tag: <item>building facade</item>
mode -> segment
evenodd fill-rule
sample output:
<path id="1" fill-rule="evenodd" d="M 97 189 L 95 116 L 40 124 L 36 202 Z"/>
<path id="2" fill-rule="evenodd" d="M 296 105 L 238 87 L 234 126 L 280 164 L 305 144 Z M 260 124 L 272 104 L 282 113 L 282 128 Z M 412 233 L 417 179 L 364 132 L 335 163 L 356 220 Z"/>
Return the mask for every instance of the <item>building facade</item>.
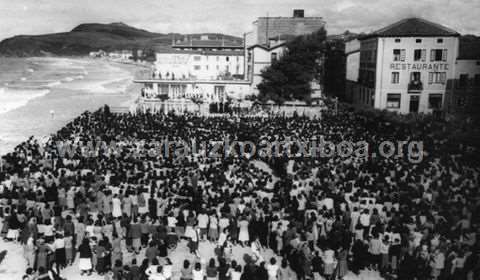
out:
<path id="1" fill-rule="evenodd" d="M 285 35 L 290 35 L 297 36 L 312 33 L 325 26 L 325 22 L 322 17 L 305 17 L 302 10 L 294 10 L 294 13 L 292 17 L 259 17 L 257 20 L 253 22 L 252 37 L 250 41 L 251 44 L 267 44 L 271 37 L 272 38 Z"/>
<path id="2" fill-rule="evenodd" d="M 156 60 L 154 66 L 153 77 L 162 79 L 188 79 L 211 80 L 240 79 L 244 79 L 244 55 L 243 51 L 204 51 L 184 50 L 180 51 L 174 50 L 156 52 Z"/>
<path id="3" fill-rule="evenodd" d="M 348 102 L 352 102 L 355 95 L 355 91 L 358 83 L 360 62 L 360 42 L 357 38 L 349 41 L 345 42 L 346 71 L 345 96 Z"/>
<path id="4" fill-rule="evenodd" d="M 410 18 L 398 22 L 360 38 L 358 63 L 355 51 L 347 54 L 347 95 L 351 96 L 353 102 L 361 105 L 403 113 L 430 113 L 436 110 L 443 110 L 448 80 L 454 79 L 459 46 L 459 34 L 449 28 L 418 18 Z M 354 74 L 358 70 L 357 80 Z"/>
<path id="5" fill-rule="evenodd" d="M 142 91 L 137 104 L 139 109 L 144 111 L 148 110 L 154 112 L 168 112 L 205 111 L 211 103 L 223 104 L 231 100 L 241 99 L 248 94 L 250 82 L 245 80 L 244 69 L 244 54 L 243 47 L 235 43 L 227 43 L 223 41 L 210 40 L 207 36 L 203 36 L 198 40 L 193 40 L 173 42 L 171 48 L 163 49 L 157 49 L 155 53 L 155 61 L 153 65 L 153 69 L 135 81 L 143 85 Z"/>
<path id="6" fill-rule="evenodd" d="M 251 82 L 251 91 L 253 95 L 257 95 L 258 91 L 257 86 L 262 80 L 261 74 L 264 69 L 268 67 L 282 56 L 285 51 L 285 42 L 280 41 L 269 47 L 262 45 L 253 45 L 248 48 L 247 61 L 247 77 Z"/>
<path id="7" fill-rule="evenodd" d="M 262 81 L 261 74 L 262 70 L 270 66 L 272 62 L 280 58 L 285 51 L 285 43 L 296 36 L 298 36 L 312 33 L 320 29 L 325 27 L 325 21 L 320 17 L 304 17 L 304 10 L 294 10 L 293 17 L 261 17 L 253 22 L 251 31 L 245 34 L 245 70 L 246 76 L 251 82 L 251 91 L 254 95 L 258 94 L 258 90 L 257 85 Z"/>
<path id="8" fill-rule="evenodd" d="M 470 35 L 460 37 L 459 54 L 455 66 L 455 74 L 453 80 L 449 80 L 447 83 L 447 93 L 445 103 L 446 113 L 477 114 L 480 103 L 480 38 Z"/>

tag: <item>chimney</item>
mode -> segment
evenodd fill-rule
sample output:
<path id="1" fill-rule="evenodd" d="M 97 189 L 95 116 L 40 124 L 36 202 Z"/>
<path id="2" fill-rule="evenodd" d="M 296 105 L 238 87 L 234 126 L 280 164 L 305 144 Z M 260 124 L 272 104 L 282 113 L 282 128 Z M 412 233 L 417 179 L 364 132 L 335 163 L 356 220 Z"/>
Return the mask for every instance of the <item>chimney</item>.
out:
<path id="1" fill-rule="evenodd" d="M 302 9 L 294 9 L 293 12 L 293 17 L 296 18 L 303 18 L 304 16 L 304 10 Z"/>

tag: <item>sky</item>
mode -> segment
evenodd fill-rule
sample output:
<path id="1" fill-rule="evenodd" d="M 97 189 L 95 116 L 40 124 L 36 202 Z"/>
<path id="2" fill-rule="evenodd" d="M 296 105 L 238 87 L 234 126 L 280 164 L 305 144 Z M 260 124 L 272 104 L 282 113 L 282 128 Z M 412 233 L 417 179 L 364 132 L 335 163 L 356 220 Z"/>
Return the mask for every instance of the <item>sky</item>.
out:
<path id="1" fill-rule="evenodd" d="M 258 16 L 291 16 L 294 9 L 305 9 L 305 16 L 319 16 L 325 19 L 328 34 L 337 34 L 348 30 L 352 32 L 371 32 L 406 17 L 421 17 L 444 25 L 464 34 L 473 34 L 480 35 L 480 1 L 476 0 L 0 0 L 0 40 L 16 35 L 33 35 L 68 31 L 82 23 L 101 23 L 120 22 L 149 31 L 163 33 L 175 32 L 182 33 L 193 33 L 216 32 L 240 36 L 251 29 L 251 24 Z"/>

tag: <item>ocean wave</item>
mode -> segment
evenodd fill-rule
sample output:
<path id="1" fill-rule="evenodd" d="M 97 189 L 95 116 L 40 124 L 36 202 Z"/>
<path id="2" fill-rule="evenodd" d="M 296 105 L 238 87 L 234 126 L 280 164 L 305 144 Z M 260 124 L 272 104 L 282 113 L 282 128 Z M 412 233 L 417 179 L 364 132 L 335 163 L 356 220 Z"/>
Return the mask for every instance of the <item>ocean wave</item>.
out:
<path id="1" fill-rule="evenodd" d="M 26 105 L 30 100 L 44 96 L 51 91 L 47 89 L 31 89 L 9 88 L 0 88 L 0 114 L 2 114 L 16 109 Z"/>
<path id="2" fill-rule="evenodd" d="M 65 82 L 71 82 L 76 80 L 80 80 L 84 79 L 84 76 L 82 75 L 77 75 L 75 76 L 69 76 L 63 79 L 62 81 Z"/>
<path id="3" fill-rule="evenodd" d="M 52 87 L 56 86 L 61 85 L 61 81 L 53 81 L 55 82 L 51 82 L 46 85 L 48 87 Z"/>

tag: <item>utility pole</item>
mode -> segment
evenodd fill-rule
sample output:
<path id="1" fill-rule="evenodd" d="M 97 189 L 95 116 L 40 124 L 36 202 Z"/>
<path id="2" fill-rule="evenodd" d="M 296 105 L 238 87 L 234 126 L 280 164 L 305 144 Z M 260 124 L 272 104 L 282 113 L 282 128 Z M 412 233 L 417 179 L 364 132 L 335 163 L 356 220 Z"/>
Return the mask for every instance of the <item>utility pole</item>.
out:
<path id="1" fill-rule="evenodd" d="M 266 24 L 266 46 L 269 47 L 270 47 L 269 44 L 269 36 L 268 38 L 269 34 L 268 30 L 269 28 L 269 14 L 267 11 Z"/>

